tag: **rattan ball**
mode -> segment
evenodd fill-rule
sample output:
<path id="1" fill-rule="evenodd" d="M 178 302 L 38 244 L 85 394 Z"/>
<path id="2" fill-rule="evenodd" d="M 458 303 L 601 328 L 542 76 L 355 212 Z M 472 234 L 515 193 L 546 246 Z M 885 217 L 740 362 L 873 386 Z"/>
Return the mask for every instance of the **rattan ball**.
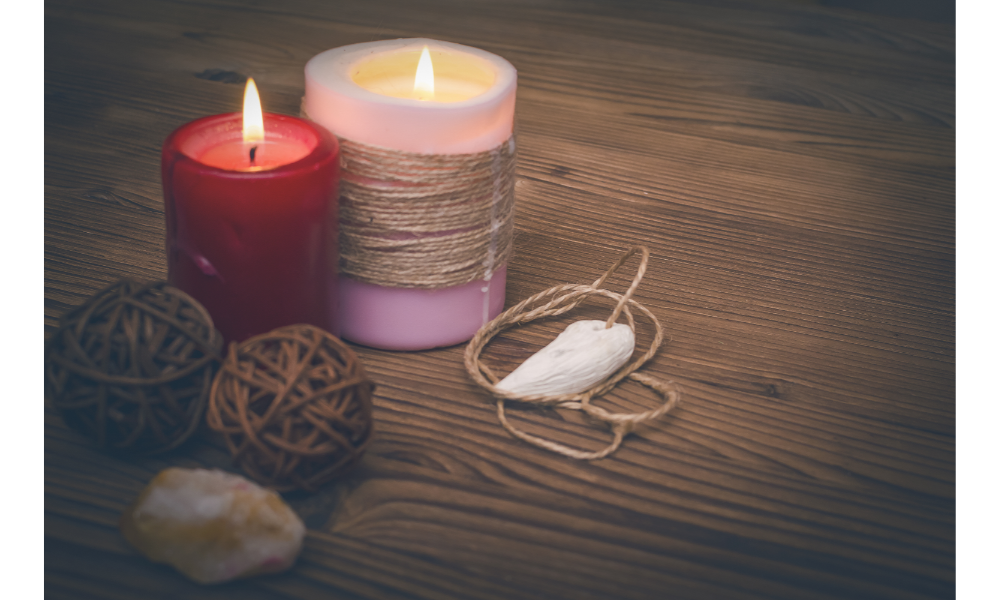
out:
<path id="1" fill-rule="evenodd" d="M 191 437 L 201 423 L 223 342 L 208 313 L 199 303 L 185 293 L 162 282 L 143 284 L 130 280 L 123 280 L 97 293 L 84 304 L 73 309 L 62 317 L 59 328 L 45 346 L 45 396 L 60 413 L 66 423 L 106 450 L 144 453 L 163 452 L 175 448 Z"/>
<path id="2" fill-rule="evenodd" d="M 354 352 L 336 337 L 312 325 L 293 325 L 251 338 L 238 345 L 232 344 L 212 388 L 206 420 L 209 426 L 223 435 L 236 464 L 252 478 L 279 491 L 301 490 L 313 491 L 342 473 L 362 456 L 372 434 L 372 393 L 375 387 Z"/>

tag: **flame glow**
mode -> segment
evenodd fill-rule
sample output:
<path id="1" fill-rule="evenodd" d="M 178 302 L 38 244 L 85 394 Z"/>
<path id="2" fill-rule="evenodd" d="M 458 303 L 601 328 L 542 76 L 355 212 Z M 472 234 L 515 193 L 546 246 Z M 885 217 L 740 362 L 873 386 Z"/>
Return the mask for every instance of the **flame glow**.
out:
<path id="1" fill-rule="evenodd" d="M 253 79 L 249 78 L 246 85 L 244 97 L 243 114 L 243 140 L 245 144 L 258 143 L 264 141 L 264 129 L 261 104 L 257 88 Z"/>
<path id="2" fill-rule="evenodd" d="M 414 84 L 413 93 L 415 98 L 419 100 L 434 100 L 435 93 L 434 84 L 434 74 L 432 61 L 429 52 L 428 47 L 424 46 L 417 68 L 414 80 Z"/>

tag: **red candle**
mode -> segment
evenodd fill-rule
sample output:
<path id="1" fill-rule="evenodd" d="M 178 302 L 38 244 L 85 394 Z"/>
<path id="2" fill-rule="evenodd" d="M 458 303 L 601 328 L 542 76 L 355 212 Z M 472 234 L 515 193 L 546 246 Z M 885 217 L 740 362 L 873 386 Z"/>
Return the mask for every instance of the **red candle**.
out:
<path id="1" fill-rule="evenodd" d="M 339 149 L 336 139 L 325 130 L 299 118 L 263 113 L 263 135 L 244 136 L 243 115 L 236 113 L 200 118 L 174 131 L 163 144 L 162 171 L 167 229 L 168 281 L 202 303 L 227 341 L 239 341 L 284 325 L 309 323 L 338 335 L 336 282 L 337 248 L 337 185 L 339 178 Z"/>

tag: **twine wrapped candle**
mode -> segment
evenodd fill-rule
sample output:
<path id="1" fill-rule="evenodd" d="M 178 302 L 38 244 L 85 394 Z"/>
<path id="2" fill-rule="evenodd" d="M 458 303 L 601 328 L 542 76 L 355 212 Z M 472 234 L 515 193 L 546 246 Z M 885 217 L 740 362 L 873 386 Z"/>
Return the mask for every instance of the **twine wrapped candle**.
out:
<path id="1" fill-rule="evenodd" d="M 342 337 L 365 345 L 394 350 L 417 350 L 462 343 L 503 310 L 507 264 L 513 234 L 515 145 L 512 135 L 517 73 L 508 61 L 479 49 L 427 39 L 400 39 L 351 45 L 320 53 L 306 64 L 303 113 L 340 138 L 342 155 L 340 255 L 340 318 Z"/>

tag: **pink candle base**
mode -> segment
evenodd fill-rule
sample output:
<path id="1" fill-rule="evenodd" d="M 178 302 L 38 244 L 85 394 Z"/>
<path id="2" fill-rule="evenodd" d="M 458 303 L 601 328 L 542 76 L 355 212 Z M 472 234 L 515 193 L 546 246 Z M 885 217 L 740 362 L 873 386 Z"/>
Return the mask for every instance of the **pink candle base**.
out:
<path id="1" fill-rule="evenodd" d="M 385 350 L 421 350 L 454 345 L 468 341 L 486 323 L 502 312 L 505 299 L 506 265 L 496 270 L 490 281 L 477 281 L 459 286 L 436 290 L 391 288 L 360 282 L 343 275 L 339 279 L 341 337 L 356 343 Z"/>

